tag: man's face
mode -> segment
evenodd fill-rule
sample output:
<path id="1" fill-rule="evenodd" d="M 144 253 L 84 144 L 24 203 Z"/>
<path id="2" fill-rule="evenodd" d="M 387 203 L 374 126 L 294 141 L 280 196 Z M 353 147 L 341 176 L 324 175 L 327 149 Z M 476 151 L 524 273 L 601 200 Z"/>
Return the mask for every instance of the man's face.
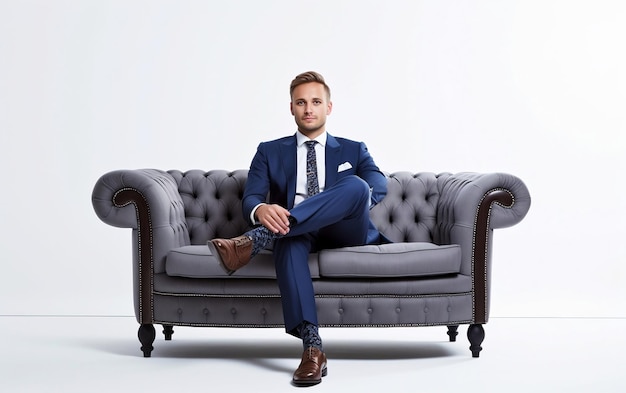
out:
<path id="1" fill-rule="evenodd" d="M 329 100 L 323 85 L 316 82 L 311 82 L 297 86 L 292 93 L 291 110 L 297 124 L 299 131 L 310 138 L 314 138 L 325 131 L 326 118 L 331 112 L 332 108 L 332 104 Z"/>

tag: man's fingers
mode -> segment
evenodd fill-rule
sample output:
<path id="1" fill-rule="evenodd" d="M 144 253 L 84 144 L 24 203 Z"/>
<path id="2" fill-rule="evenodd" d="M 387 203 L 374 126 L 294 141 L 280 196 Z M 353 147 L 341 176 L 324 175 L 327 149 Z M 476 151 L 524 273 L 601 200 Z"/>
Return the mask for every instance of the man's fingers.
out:
<path id="1" fill-rule="evenodd" d="M 289 211 L 278 205 L 264 205 L 259 208 L 257 212 L 257 217 L 261 223 L 274 233 L 279 233 L 284 235 L 289 232 L 289 219 L 290 214 Z"/>

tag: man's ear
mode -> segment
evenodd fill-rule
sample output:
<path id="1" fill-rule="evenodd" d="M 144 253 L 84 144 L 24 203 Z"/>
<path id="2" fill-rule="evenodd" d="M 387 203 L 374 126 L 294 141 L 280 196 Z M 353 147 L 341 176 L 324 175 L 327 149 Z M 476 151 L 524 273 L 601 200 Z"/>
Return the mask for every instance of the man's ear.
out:
<path id="1" fill-rule="evenodd" d="M 293 106 L 293 102 L 290 102 L 290 111 L 292 115 L 294 115 Z"/>
<path id="2" fill-rule="evenodd" d="M 332 101 L 328 103 L 327 110 L 327 115 L 330 115 L 332 111 Z"/>

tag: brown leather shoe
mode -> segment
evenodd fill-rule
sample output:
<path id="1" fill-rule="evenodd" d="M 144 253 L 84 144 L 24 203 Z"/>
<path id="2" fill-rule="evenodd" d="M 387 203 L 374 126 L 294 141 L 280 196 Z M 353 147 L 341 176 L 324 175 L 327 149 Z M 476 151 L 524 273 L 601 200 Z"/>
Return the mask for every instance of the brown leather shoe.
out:
<path id="1" fill-rule="evenodd" d="M 301 362 L 298 368 L 294 373 L 293 380 L 294 385 L 299 386 L 308 386 L 317 384 L 321 382 L 323 376 L 327 376 L 327 360 L 325 354 L 320 350 L 314 347 L 308 347 L 303 354 Z"/>
<path id="2" fill-rule="evenodd" d="M 251 238 L 247 236 L 240 236 L 230 239 L 216 239 L 210 240 L 207 244 L 212 254 L 229 275 L 233 274 L 236 270 L 246 265 L 250 260 L 253 246 L 253 242 Z"/>

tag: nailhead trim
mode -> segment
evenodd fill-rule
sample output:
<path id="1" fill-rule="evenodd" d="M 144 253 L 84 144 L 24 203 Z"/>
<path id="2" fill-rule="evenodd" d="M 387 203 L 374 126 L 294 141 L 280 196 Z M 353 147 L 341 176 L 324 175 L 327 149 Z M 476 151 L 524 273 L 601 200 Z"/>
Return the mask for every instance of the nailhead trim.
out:
<path id="1" fill-rule="evenodd" d="M 130 187 L 126 187 L 119 190 L 114 194 L 112 199 L 114 206 L 120 208 L 134 204 L 137 223 L 138 271 L 138 287 L 139 291 L 138 302 L 139 320 L 143 323 L 151 323 L 153 319 L 154 313 L 153 288 L 154 282 L 153 278 L 154 266 L 153 254 L 150 251 L 150 266 L 148 274 L 150 275 L 149 280 L 150 286 L 149 290 L 150 298 L 150 305 L 149 303 L 150 312 L 148 316 L 144 316 L 144 311 L 143 296 L 144 292 L 143 285 L 143 263 L 142 232 L 141 221 L 139 213 L 139 208 L 136 202 L 132 199 L 123 204 L 119 204 L 115 202 L 120 193 L 130 191 L 140 196 L 143 200 L 147 209 L 148 225 L 152 225 L 150 207 L 144 195 L 137 189 Z M 153 232 L 151 227 L 148 228 L 149 240 L 149 250 L 153 250 Z"/>
<path id="2" fill-rule="evenodd" d="M 472 320 L 474 323 L 477 319 L 475 314 L 476 308 L 475 272 L 476 260 L 476 248 L 477 228 L 480 209 L 483 205 L 485 199 L 495 192 L 500 191 L 506 192 L 512 197 L 512 202 L 510 206 L 503 205 L 503 204 L 496 200 L 488 208 L 485 230 L 484 259 L 482 262 L 484 267 L 483 283 L 485 288 L 484 295 L 485 314 L 481 316 L 481 319 L 486 321 L 488 313 L 488 291 L 487 287 L 488 283 L 488 248 L 490 240 L 489 233 L 491 215 L 493 204 L 496 204 L 503 208 L 512 209 L 515 203 L 515 198 L 513 194 L 510 190 L 503 188 L 493 188 L 485 193 L 478 204 L 476 211 L 473 228 L 472 253 L 471 259 L 472 301 Z"/>

